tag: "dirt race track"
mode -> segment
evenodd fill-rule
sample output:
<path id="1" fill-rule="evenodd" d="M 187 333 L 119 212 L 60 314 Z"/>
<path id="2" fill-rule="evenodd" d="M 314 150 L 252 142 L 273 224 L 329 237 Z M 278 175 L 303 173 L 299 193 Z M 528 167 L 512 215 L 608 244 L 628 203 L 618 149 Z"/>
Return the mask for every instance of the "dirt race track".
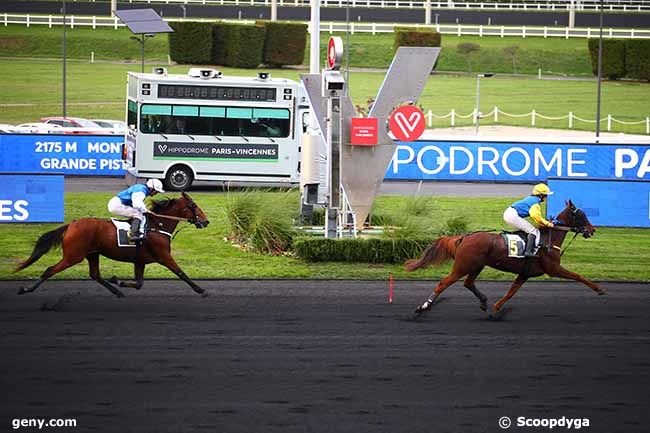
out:
<path id="1" fill-rule="evenodd" d="M 393 305 L 387 303 L 388 288 L 386 282 L 312 281 L 203 281 L 211 296 L 203 299 L 177 281 L 147 281 L 142 291 L 128 291 L 126 299 L 117 299 L 92 281 L 58 281 L 46 283 L 42 290 L 21 297 L 14 294 L 21 282 L 0 281 L 0 381 L 3 395 L 0 407 L 0 431 L 11 431 L 12 418 L 76 418 L 76 429 L 49 428 L 42 431 L 110 432 L 499 432 L 498 418 L 509 415 L 514 425 L 507 431 L 551 431 L 543 427 L 516 427 L 517 418 L 589 418 L 588 432 L 647 432 L 650 424 L 650 319 L 650 289 L 649 285 L 604 283 L 609 295 L 599 297 L 586 287 L 566 282 L 535 282 L 525 285 L 509 305 L 513 308 L 501 321 L 488 321 L 472 294 L 457 283 L 445 292 L 445 300 L 417 322 L 406 320 L 415 306 L 427 298 L 432 282 L 396 282 Z M 506 283 L 484 282 L 478 286 L 493 302 L 505 291 Z"/>

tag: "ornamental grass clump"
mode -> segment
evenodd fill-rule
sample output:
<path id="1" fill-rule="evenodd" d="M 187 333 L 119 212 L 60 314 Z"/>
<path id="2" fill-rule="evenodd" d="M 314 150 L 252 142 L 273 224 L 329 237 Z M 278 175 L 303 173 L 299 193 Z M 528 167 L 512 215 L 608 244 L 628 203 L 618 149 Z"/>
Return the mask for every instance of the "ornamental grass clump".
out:
<path id="1" fill-rule="evenodd" d="M 282 254 L 291 248 L 292 240 L 296 233 L 294 224 L 296 215 L 295 204 L 297 200 L 293 191 L 283 193 L 255 190 L 246 190 L 241 192 L 229 193 L 226 202 L 226 215 L 230 226 L 229 239 L 236 244 L 247 250 L 263 253 Z"/>

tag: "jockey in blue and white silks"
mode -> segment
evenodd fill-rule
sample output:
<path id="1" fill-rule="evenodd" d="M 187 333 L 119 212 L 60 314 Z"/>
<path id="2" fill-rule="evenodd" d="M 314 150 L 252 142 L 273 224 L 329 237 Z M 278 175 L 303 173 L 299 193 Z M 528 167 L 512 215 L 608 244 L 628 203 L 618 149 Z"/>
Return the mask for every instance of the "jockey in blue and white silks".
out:
<path id="1" fill-rule="evenodd" d="M 540 231 L 538 227 L 553 227 L 553 223 L 547 220 L 542 216 L 541 209 L 541 203 L 544 202 L 547 196 L 553 194 L 547 185 L 541 183 L 534 186 L 533 190 L 531 195 L 514 203 L 504 211 L 503 218 L 505 222 L 514 227 L 527 233 L 528 238 L 524 255 L 529 257 L 535 255 L 536 248 L 539 244 L 540 236 Z M 537 224 L 537 228 L 523 218 L 529 217 Z"/>
<path id="2" fill-rule="evenodd" d="M 144 201 L 147 196 L 153 196 L 158 193 L 164 193 L 162 182 L 157 179 L 150 179 L 144 184 L 135 184 L 119 193 L 108 202 L 108 210 L 113 214 L 133 219 L 131 224 L 130 241 L 141 240 L 144 236 L 144 214 L 148 211 Z"/>

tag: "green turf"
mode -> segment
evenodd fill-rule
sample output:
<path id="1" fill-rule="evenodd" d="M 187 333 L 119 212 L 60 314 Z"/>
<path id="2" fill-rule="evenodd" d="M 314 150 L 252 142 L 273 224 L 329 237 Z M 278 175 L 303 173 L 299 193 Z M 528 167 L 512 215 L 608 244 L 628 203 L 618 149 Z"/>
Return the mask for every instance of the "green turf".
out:
<path id="1" fill-rule="evenodd" d="M 540 68 L 544 74 L 578 76 L 591 76 L 591 71 L 586 39 L 578 38 L 569 39 L 555 38 L 490 37 L 442 35 L 442 53 L 436 68 L 441 71 L 489 71 L 503 73 L 537 74 Z M 137 60 L 141 58 L 139 44 L 129 38 L 133 35 L 126 29 L 79 27 L 67 30 L 67 56 L 71 59 L 90 60 L 93 51 L 96 60 Z M 10 25 L 0 28 L 0 57 L 62 58 L 62 27 L 55 27 Z M 394 54 L 393 48 L 394 34 L 390 33 L 357 33 L 350 36 L 350 63 L 351 67 L 384 68 L 389 66 Z M 167 60 L 168 48 L 168 39 L 166 35 L 158 35 L 146 41 L 146 59 L 151 60 Z M 469 42 L 480 45 L 479 52 L 467 59 L 456 51 L 457 44 Z M 519 46 L 515 67 L 510 58 L 505 55 L 504 47 Z M 321 33 L 321 52 L 324 53 L 330 34 Z M 307 47 L 303 64 L 309 63 L 309 47 Z M 337 34 L 345 39 L 345 34 Z"/>
<path id="2" fill-rule="evenodd" d="M 587 119 L 595 119 L 596 82 L 580 80 L 546 80 L 498 75 L 481 81 L 481 110 L 488 113 L 496 104 L 503 111 L 515 114 L 528 113 L 533 109 L 547 116 L 565 116 L 571 111 L 577 116 Z M 18 124 L 37 120 L 41 117 L 61 114 L 61 64 L 55 61 L 7 60 L 0 62 L 0 86 L 3 90 L 3 97 L 0 103 L 0 123 Z M 68 115 L 92 118 L 124 118 L 124 110 L 126 75 L 127 71 L 139 71 L 139 64 L 116 64 L 77 62 L 68 62 Z M 466 75 L 432 75 L 419 102 L 424 108 L 438 115 L 444 115 L 455 109 L 459 114 L 468 115 L 475 107 L 476 79 Z M 602 116 L 610 114 L 621 121 L 642 121 L 649 115 L 647 102 L 650 98 L 650 86 L 643 83 L 604 82 Z M 351 94 L 356 105 L 365 105 L 368 99 L 376 95 L 385 72 L 354 72 L 350 74 Z M 613 124 L 613 132 L 645 133 L 645 124 L 630 126 Z M 500 116 L 499 124 L 530 126 L 530 117 L 522 119 Z M 536 127 L 568 128 L 568 120 L 549 121 L 538 119 Z M 272 70 L 272 76 L 298 80 L 299 70 Z M 253 76 L 254 71 L 228 68 L 219 68 L 227 75 Z M 576 121 L 574 129 L 593 130 L 595 125 Z M 170 73 L 187 73 L 188 65 L 169 67 Z M 449 119 L 434 120 L 433 127 L 450 127 Z M 471 118 L 457 119 L 456 126 L 472 124 Z M 491 124 L 493 119 L 482 119 L 482 124 Z"/>
<path id="3" fill-rule="evenodd" d="M 173 242 L 173 253 L 181 267 L 193 278 L 327 278 L 386 279 L 390 271 L 398 278 L 438 279 L 449 269 L 448 265 L 407 274 L 400 265 L 373 265 L 358 263 L 309 263 L 287 256 L 270 256 L 244 252 L 224 240 L 227 230 L 224 208 L 225 195 L 218 193 L 197 193 L 192 195 L 212 221 L 207 229 L 188 228 L 182 231 Z M 593 279 L 638 280 L 650 281 L 650 243 L 646 229 L 599 228 L 594 238 L 586 240 L 580 238 L 575 241 L 563 259 L 564 266 Z M 40 234 L 58 226 L 55 224 L 2 224 L 0 228 L 0 237 L 3 241 L 3 247 L 0 251 L 0 279 L 37 277 L 45 268 L 58 260 L 60 252 L 54 251 L 43 257 L 40 261 L 18 274 L 11 274 L 11 270 L 19 260 L 29 256 L 33 243 Z M 439 227 L 448 219 L 462 212 L 468 219 L 470 230 L 505 228 L 500 216 L 503 210 L 515 198 L 456 198 L 436 197 L 430 216 L 432 225 Z M 66 195 L 66 222 L 85 216 L 107 217 L 106 204 L 111 193 L 70 193 Z M 132 266 L 115 262 L 103 258 L 101 264 L 104 275 L 131 276 Z M 400 208 L 406 199 L 398 197 L 379 197 L 376 202 L 377 212 Z M 60 274 L 60 278 L 87 278 L 87 265 L 82 263 Z M 171 273 L 157 264 L 147 267 L 146 277 L 174 277 Z M 481 278 L 512 279 L 511 275 L 486 269 Z M 298 200 L 298 193 L 268 192 L 277 195 L 277 200 Z"/>

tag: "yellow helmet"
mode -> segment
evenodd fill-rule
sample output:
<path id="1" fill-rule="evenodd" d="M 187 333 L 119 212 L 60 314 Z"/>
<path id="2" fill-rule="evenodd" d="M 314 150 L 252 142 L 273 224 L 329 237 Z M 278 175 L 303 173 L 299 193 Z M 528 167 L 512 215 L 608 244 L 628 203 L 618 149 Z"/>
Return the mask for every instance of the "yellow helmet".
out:
<path id="1" fill-rule="evenodd" d="M 540 184 L 535 185 L 532 191 L 532 195 L 538 196 L 541 195 L 549 195 L 553 194 L 553 193 L 546 184 L 542 183 L 538 183 Z"/>

